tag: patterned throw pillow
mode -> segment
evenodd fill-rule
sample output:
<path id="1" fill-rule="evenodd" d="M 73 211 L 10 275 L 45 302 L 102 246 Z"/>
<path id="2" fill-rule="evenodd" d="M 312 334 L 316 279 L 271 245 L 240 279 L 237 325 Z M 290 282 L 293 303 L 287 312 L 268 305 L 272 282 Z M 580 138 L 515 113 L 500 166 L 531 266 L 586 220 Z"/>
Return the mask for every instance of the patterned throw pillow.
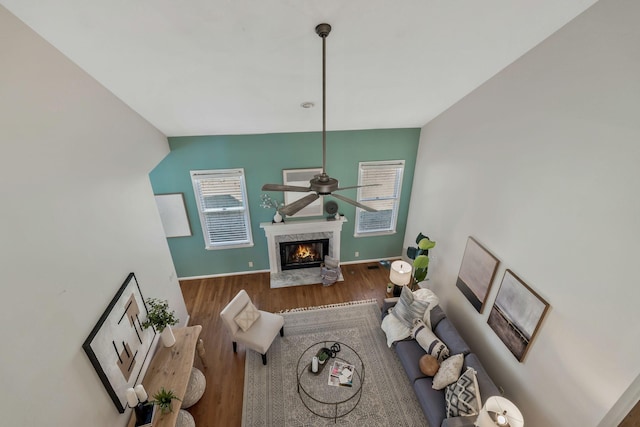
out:
<path id="1" fill-rule="evenodd" d="M 393 308 L 391 312 L 397 319 L 410 329 L 414 319 L 423 319 L 425 312 L 429 306 L 429 302 L 416 299 L 412 291 L 407 286 L 403 286 L 399 300 Z"/>
<path id="2" fill-rule="evenodd" d="M 435 357 L 440 364 L 449 356 L 449 350 L 447 347 L 425 324 L 421 319 L 415 319 L 413 323 L 413 327 L 411 331 L 411 335 L 427 353 Z"/>
<path id="3" fill-rule="evenodd" d="M 260 316 L 260 313 L 250 300 L 234 319 L 237 325 L 245 332 L 247 331 Z"/>
<path id="4" fill-rule="evenodd" d="M 455 383 L 460 375 L 464 360 L 463 354 L 457 354 L 450 357 L 441 363 L 440 367 L 433 379 L 432 384 L 432 388 L 436 390 L 441 390 L 450 384 Z"/>
<path id="5" fill-rule="evenodd" d="M 447 417 L 470 416 L 477 415 L 481 406 L 481 401 L 479 393 L 479 389 L 476 376 L 476 372 L 473 368 L 469 367 L 460 377 L 456 382 L 446 387 L 445 396 Z"/>

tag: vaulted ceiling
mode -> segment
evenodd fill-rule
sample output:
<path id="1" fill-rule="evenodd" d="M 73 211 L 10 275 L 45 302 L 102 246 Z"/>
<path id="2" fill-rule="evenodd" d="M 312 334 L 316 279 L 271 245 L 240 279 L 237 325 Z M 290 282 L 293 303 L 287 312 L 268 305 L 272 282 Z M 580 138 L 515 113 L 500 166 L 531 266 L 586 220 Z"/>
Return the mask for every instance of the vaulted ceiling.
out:
<path id="1" fill-rule="evenodd" d="M 149 0 L 0 0 L 0 3 L 167 136 L 317 131 L 321 129 L 321 64 L 322 42 L 313 29 L 318 23 L 327 22 L 334 28 L 327 39 L 327 130 L 421 127 L 589 7 L 597 0 Z M 303 102 L 315 102 L 315 108 L 301 108 Z"/>

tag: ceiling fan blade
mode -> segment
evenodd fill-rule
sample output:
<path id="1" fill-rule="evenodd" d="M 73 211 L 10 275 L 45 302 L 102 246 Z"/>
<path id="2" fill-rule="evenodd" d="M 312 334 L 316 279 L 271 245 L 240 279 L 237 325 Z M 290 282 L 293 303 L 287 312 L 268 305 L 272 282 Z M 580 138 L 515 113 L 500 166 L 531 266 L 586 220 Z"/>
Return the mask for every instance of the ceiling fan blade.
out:
<path id="1" fill-rule="evenodd" d="M 299 211 L 319 198 L 319 195 L 315 193 L 306 196 L 296 201 L 285 206 L 278 211 L 289 216 L 293 215 Z"/>
<path id="2" fill-rule="evenodd" d="M 382 184 L 368 184 L 366 185 L 359 185 L 343 187 L 340 187 L 333 191 L 337 191 L 341 190 L 359 188 L 364 187 L 379 186 Z"/>
<path id="3" fill-rule="evenodd" d="M 294 186 L 278 184 L 264 184 L 262 187 L 262 191 L 280 191 L 303 192 L 307 192 L 312 190 L 308 187 Z"/>
<path id="4" fill-rule="evenodd" d="M 333 193 L 330 195 L 341 200 L 348 203 L 360 208 L 369 212 L 377 212 L 377 210 L 359 203 L 353 200 L 338 194 L 333 194 Z"/>

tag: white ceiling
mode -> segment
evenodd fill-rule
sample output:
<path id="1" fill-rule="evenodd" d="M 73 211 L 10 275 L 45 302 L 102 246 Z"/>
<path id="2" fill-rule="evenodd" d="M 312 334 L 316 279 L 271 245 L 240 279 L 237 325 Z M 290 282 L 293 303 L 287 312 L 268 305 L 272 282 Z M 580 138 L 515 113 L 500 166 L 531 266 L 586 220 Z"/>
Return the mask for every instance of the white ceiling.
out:
<path id="1" fill-rule="evenodd" d="M 331 130 L 421 127 L 593 4 L 596 0 L 171 0 L 0 0 L 0 3 L 166 135 L 171 136 L 316 131 L 321 129 L 321 63 L 322 41 L 313 28 L 323 21 L 334 27 L 327 40 L 327 129 Z M 315 109 L 303 109 L 299 105 L 307 100 L 316 103 Z"/>

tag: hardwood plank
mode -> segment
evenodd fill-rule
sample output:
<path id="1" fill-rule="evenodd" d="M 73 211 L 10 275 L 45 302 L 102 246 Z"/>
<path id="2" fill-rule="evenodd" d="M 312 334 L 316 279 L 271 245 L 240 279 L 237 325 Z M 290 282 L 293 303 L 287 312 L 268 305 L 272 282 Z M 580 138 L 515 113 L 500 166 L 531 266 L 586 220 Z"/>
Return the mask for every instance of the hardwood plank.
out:
<path id="1" fill-rule="evenodd" d="M 211 427 L 223 425 L 232 427 L 241 425 L 245 356 L 245 348 L 238 343 L 238 352 L 234 354 L 231 341 L 222 324 L 219 314 L 224 307 L 241 289 L 245 289 L 256 306 L 263 310 L 274 312 L 293 308 L 315 306 L 367 299 L 376 298 L 380 307 L 385 296 L 390 271 L 376 262 L 344 265 L 341 268 L 345 280 L 326 287 L 320 284 L 271 289 L 269 283 L 269 273 L 262 273 L 180 281 L 183 296 L 190 316 L 190 325 L 203 325 L 200 337 L 204 341 L 207 369 L 203 368 L 199 359 L 195 358 L 194 365 L 205 374 L 207 385 L 204 395 L 198 403 L 189 409 L 198 427 Z"/>

